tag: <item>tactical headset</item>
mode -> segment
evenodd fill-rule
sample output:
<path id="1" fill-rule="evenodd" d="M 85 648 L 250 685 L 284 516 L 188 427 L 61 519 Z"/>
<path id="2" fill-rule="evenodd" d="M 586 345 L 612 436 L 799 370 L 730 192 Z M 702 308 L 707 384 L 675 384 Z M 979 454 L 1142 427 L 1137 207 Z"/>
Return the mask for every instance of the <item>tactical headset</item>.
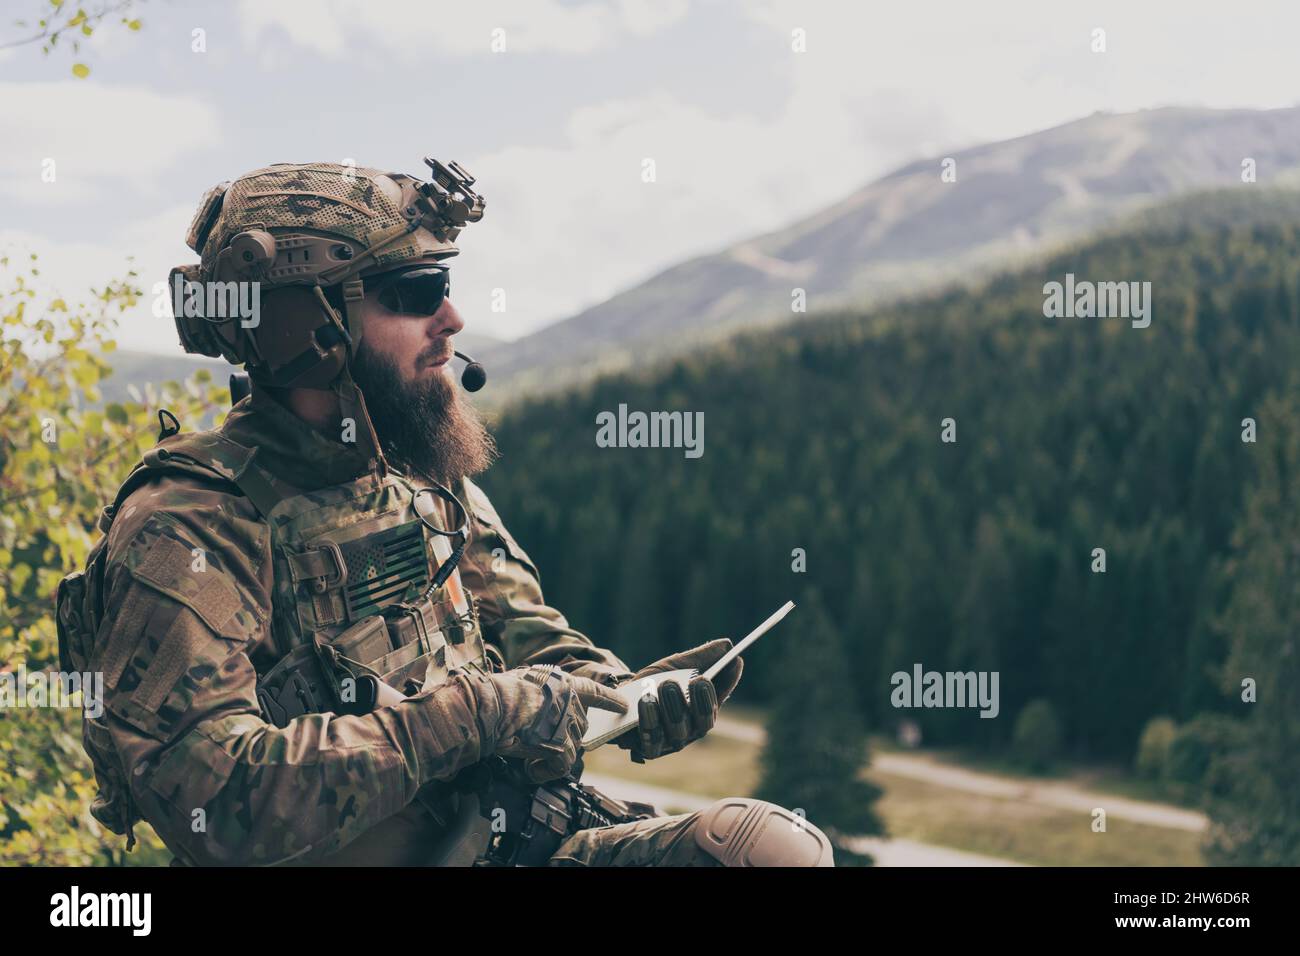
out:
<path id="1" fill-rule="evenodd" d="M 383 174 L 402 190 L 397 205 L 401 221 L 369 234 L 367 243 L 319 229 L 275 225 L 238 231 L 213 257 L 204 247 L 220 215 L 230 182 L 213 187 L 204 197 L 190 229 L 186 242 L 212 266 L 186 265 L 173 269 L 168 282 L 178 302 L 185 300 L 174 319 L 185 350 L 245 365 L 255 383 L 277 387 L 330 388 L 343 376 L 363 335 L 361 302 L 365 295 L 364 278 L 393 267 L 373 262 L 380 253 L 423 227 L 445 246 L 446 252 L 425 252 L 422 259 L 425 263 L 457 254 L 451 243 L 467 223 L 480 221 L 486 203 L 471 187 L 475 180 L 459 165 L 425 158 L 434 176 L 428 183 L 400 174 Z M 271 319 L 250 326 L 243 315 L 204 315 L 213 284 L 258 282 L 260 311 Z M 343 196 L 311 193 L 312 201 L 345 204 L 364 214 L 374 211 Z M 466 369 L 465 384 L 481 386 L 485 378 L 482 368 L 461 354 L 472 365 Z M 288 196 L 296 191 L 275 190 Z"/>

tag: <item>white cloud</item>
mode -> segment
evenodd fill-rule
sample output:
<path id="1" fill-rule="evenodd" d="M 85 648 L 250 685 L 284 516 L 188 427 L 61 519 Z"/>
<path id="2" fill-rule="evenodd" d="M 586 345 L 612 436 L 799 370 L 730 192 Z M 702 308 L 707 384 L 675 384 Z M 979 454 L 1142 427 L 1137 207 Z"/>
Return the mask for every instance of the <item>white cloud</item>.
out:
<path id="1" fill-rule="evenodd" d="M 741 101 L 733 113 L 714 112 L 661 92 L 576 107 L 566 123 L 564 142 L 556 147 L 516 146 L 467 162 L 489 202 L 487 217 L 464 235 L 457 294 L 484 309 L 494 286 L 507 289 L 507 314 L 480 312 L 483 331 L 513 337 L 585 308 L 679 261 L 782 226 L 835 201 L 901 164 L 1063 123 L 1103 108 L 1128 110 L 1177 103 L 1266 106 L 1288 105 L 1295 97 L 1287 48 L 1295 29 L 1259 30 L 1255 20 L 1220 11 L 1197 21 L 1178 16 L 1187 4 L 1098 3 L 1077 11 L 1021 0 L 993 7 L 956 3 L 894 7 L 773 0 L 735 8 L 770 35 L 769 70 L 789 79 L 778 111 L 759 113 L 757 102 Z M 643 156 L 657 160 L 659 181 L 651 186 L 638 181 Z M 1091 30 L 1100 23 L 1108 30 L 1108 53 L 1090 52 Z M 807 31 L 807 53 L 791 50 L 792 29 Z M 1279 7 L 1268 15 L 1297 26 L 1298 10 Z M 1253 49 L 1270 56 L 1225 57 L 1225 51 Z M 726 49 L 719 47 L 720 68 L 726 68 Z"/>
<path id="2" fill-rule="evenodd" d="M 1103 109 L 1125 111 L 1168 105 L 1266 108 L 1293 104 L 1298 93 L 1289 51 L 1300 22 L 1300 8 L 1286 0 L 1260 0 L 1248 18 L 1232 7 L 1203 0 L 1097 0 L 1085 5 L 1044 4 L 1039 0 L 1008 0 L 984 5 L 949 0 L 920 5 L 831 4 L 806 0 L 761 0 L 743 5 L 743 14 L 764 27 L 788 50 L 793 27 L 806 29 L 808 52 L 798 56 L 794 95 L 808 101 L 851 98 L 868 91 L 900 87 L 911 91 L 945 113 L 966 142 L 998 140 L 1054 125 Z M 1094 54 L 1090 47 L 1094 28 L 1105 29 L 1107 52 Z"/>
<path id="3" fill-rule="evenodd" d="M 171 318 L 153 316 L 153 283 L 166 280 L 172 267 L 197 259 L 182 240 L 194 211 L 191 205 L 176 205 L 148 218 L 135 220 L 95 240 L 58 241 L 34 232 L 11 229 L 0 230 L 0 252 L 22 262 L 29 253 L 37 253 L 40 275 L 31 284 L 37 292 L 37 304 L 58 296 L 71 303 L 89 301 L 91 289 L 104 287 L 108 282 L 125 279 L 133 269 L 138 275 L 131 281 L 145 293 L 137 305 L 118 318 L 118 339 L 119 347 L 182 354 Z"/>
<path id="4" fill-rule="evenodd" d="M 0 174 L 0 195 L 15 202 L 32 203 L 38 202 L 43 206 L 66 206 L 76 203 L 88 203 L 101 196 L 99 189 L 88 180 L 70 180 L 66 177 L 56 178 L 52 183 L 41 180 L 41 165 L 33 169 L 15 173 L 8 176 Z M 60 168 L 56 164 L 55 172 Z"/>
<path id="5" fill-rule="evenodd" d="M 218 122 L 214 109 L 191 97 L 169 95 L 138 87 L 114 87 L 99 85 L 93 80 L 70 80 L 59 82 L 0 82 L 0 126 L 6 133 L 6 146 L 0 153 L 0 192 L 30 200 L 63 202 L 84 198 L 111 185 L 110 181 L 128 179 L 140 182 L 169 168 L 184 156 L 215 144 Z M 46 159 L 54 160 L 55 182 L 43 183 L 41 176 Z"/>
<path id="6" fill-rule="evenodd" d="M 592 0 L 582 3 L 563 3 L 558 0 L 500 0 L 496 2 L 455 2 L 434 6 L 420 0 L 393 0 L 380 6 L 372 0 L 281 0 L 273 4 L 258 0 L 240 0 L 238 15 L 245 43 L 252 47 L 263 41 L 263 35 L 281 32 L 290 42 L 329 57 L 353 55 L 361 38 L 408 62 L 433 55 L 470 56 L 490 52 L 494 29 L 504 30 L 507 52 L 581 54 L 615 46 L 627 37 L 649 35 L 670 26 L 687 14 L 686 0 L 621 0 L 614 4 Z"/>
<path id="7" fill-rule="evenodd" d="M 773 229 L 836 201 L 892 165 L 902 144 L 947 132 L 942 115 L 901 93 L 829 97 L 793 95 L 782 111 L 767 120 L 746 114 L 720 115 L 662 93 L 639 98 L 606 102 L 574 110 L 566 124 L 564 144 L 556 147 L 514 147 L 465 161 L 488 202 L 485 220 L 465 231 L 456 267 L 458 302 L 468 303 L 467 319 L 489 334 L 512 338 L 592 305 L 663 268 Z M 487 312 L 492 288 L 506 289 L 506 314 Z M 655 161 L 657 182 L 641 182 L 642 160 Z"/>
<path id="8" fill-rule="evenodd" d="M 652 34 L 673 24 L 685 16 L 689 6 L 687 0 L 619 0 L 618 9 L 624 25 L 630 33 L 641 35 Z"/>
<path id="9" fill-rule="evenodd" d="M 418 89 L 431 59 L 485 54 L 493 27 L 505 28 L 509 51 L 557 54 L 538 63 L 531 92 L 567 117 L 555 142 L 548 112 L 546 145 L 512 138 L 510 148 L 462 157 L 488 200 L 487 217 L 463 233 L 454 289 L 472 329 L 515 336 L 590 305 L 674 263 L 794 221 L 844 196 L 899 164 L 1033 131 L 1107 108 L 1127 110 L 1173 103 L 1265 107 L 1295 102 L 1293 39 L 1300 24 L 1300 6 L 1259 1 L 1250 17 L 1218 4 L 1098 0 L 1087 7 L 1012 0 L 993 5 L 945 2 L 911 6 L 774 0 L 710 6 L 699 27 L 719 76 L 760 76 L 762 94 L 735 85 L 734 106 L 719 109 L 716 97 L 671 92 L 659 73 L 618 71 L 618 88 L 637 92 L 602 100 L 598 76 L 579 94 L 555 103 L 584 62 L 570 55 L 624 49 L 683 21 L 687 3 L 624 2 L 384 3 L 368 0 L 264 3 L 246 0 L 235 9 L 244 50 L 229 41 L 213 46 L 283 70 L 305 69 L 322 60 L 345 71 L 348 60 L 392 63 L 393 89 Z M 0 157 L 0 194 L 30 196 L 39 188 L 39 158 L 59 155 L 60 200 L 77 188 L 102 188 L 107 177 L 149 176 L 194 149 L 210 146 L 219 124 L 210 109 L 191 98 L 98 87 L 90 83 L 0 84 L 0 121 L 17 134 Z M 66 274 L 82 288 L 92 270 L 108 276 L 122 249 L 137 250 L 142 269 L 163 278 L 171 265 L 193 259 L 180 240 L 194 208 L 186 204 L 129 233 L 98 220 L 85 232 L 105 239 L 49 248 L 52 254 L 87 265 Z M 254 92 L 263 75 L 249 70 L 248 87 L 223 87 L 210 95 L 231 114 L 248 109 L 251 129 L 268 120 Z M 175 341 L 169 321 L 142 317 L 122 333 L 154 346 Z M 382 96 L 374 112 L 375 153 L 391 153 L 396 136 L 382 138 L 401 96 Z M 701 64 L 658 37 L 665 74 L 681 62 L 698 74 Z M 499 138 L 514 120 L 490 117 L 460 132 Z M 1093 27 L 1105 27 L 1110 51 L 1100 56 L 1087 50 Z M 506 289 L 508 312 L 490 313 L 490 292 Z M 641 183 L 641 160 L 657 161 L 658 183 Z M 808 52 L 791 51 L 792 28 L 807 29 Z M 492 102 L 468 83 L 458 94 L 473 104 Z M 177 116 L 184 117 L 186 137 L 174 137 Z M 168 197 L 188 202 L 197 196 L 170 191 Z"/>

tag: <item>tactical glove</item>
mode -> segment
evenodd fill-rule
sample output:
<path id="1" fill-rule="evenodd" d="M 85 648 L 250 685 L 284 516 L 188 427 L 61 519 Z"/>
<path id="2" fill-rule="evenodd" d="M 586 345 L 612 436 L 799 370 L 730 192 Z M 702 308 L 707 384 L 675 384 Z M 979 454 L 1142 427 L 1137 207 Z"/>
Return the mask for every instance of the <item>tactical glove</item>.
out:
<path id="1" fill-rule="evenodd" d="M 718 708 L 733 692 L 742 674 L 743 660 L 737 656 L 712 682 L 701 674 L 724 655 L 732 646 L 730 639 L 722 638 L 690 650 L 669 656 L 644 668 L 628 680 L 633 682 L 653 675 L 680 669 L 694 669 L 701 672 L 689 685 L 689 698 L 675 681 L 666 681 L 659 686 L 657 699 L 653 694 L 643 695 L 638 704 L 639 726 L 616 738 L 615 742 L 622 748 L 630 751 L 631 759 L 637 763 L 675 752 L 708 733 L 715 723 Z"/>
<path id="2" fill-rule="evenodd" d="M 588 727 L 586 708 L 593 707 L 625 714 L 627 706 L 616 692 L 587 678 L 572 676 L 551 664 L 512 670 L 483 676 L 499 700 L 499 715 L 491 735 L 495 742 L 493 749 L 497 755 L 523 759 L 526 776 L 538 783 L 566 776 L 578 759 L 582 738 Z"/>

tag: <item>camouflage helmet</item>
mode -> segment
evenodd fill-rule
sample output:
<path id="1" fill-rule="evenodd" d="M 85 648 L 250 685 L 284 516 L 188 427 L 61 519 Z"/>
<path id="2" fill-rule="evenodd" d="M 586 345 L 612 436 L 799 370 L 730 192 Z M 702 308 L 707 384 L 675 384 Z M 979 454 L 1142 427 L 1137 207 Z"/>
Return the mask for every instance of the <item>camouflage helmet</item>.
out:
<path id="1" fill-rule="evenodd" d="M 275 164 L 214 187 L 205 194 L 188 232 L 187 243 L 201 258 L 201 263 L 172 269 L 173 309 L 184 349 L 246 365 L 253 379 L 269 386 L 330 388 L 344 371 L 362 335 L 361 308 L 365 277 L 403 267 L 438 262 L 459 254 L 454 241 L 465 224 L 480 220 L 485 201 L 471 189 L 475 180 L 460 165 L 425 158 L 433 176 L 427 183 L 408 175 L 335 163 Z M 256 322 L 226 306 L 240 302 L 256 302 Z"/>

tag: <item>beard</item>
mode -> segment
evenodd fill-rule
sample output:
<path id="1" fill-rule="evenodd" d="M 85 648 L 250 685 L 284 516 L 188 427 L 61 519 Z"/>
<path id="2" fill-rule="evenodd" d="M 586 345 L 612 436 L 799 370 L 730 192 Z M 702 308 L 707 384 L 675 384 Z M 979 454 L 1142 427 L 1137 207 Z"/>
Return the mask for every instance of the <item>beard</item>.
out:
<path id="1" fill-rule="evenodd" d="M 485 471 L 496 457 L 496 444 L 478 413 L 461 395 L 449 377 L 441 372 L 416 382 L 404 382 L 394 362 L 367 349 L 363 342 L 352 362 L 352 377 L 364 396 L 366 408 L 385 455 L 401 471 L 450 484 Z"/>

